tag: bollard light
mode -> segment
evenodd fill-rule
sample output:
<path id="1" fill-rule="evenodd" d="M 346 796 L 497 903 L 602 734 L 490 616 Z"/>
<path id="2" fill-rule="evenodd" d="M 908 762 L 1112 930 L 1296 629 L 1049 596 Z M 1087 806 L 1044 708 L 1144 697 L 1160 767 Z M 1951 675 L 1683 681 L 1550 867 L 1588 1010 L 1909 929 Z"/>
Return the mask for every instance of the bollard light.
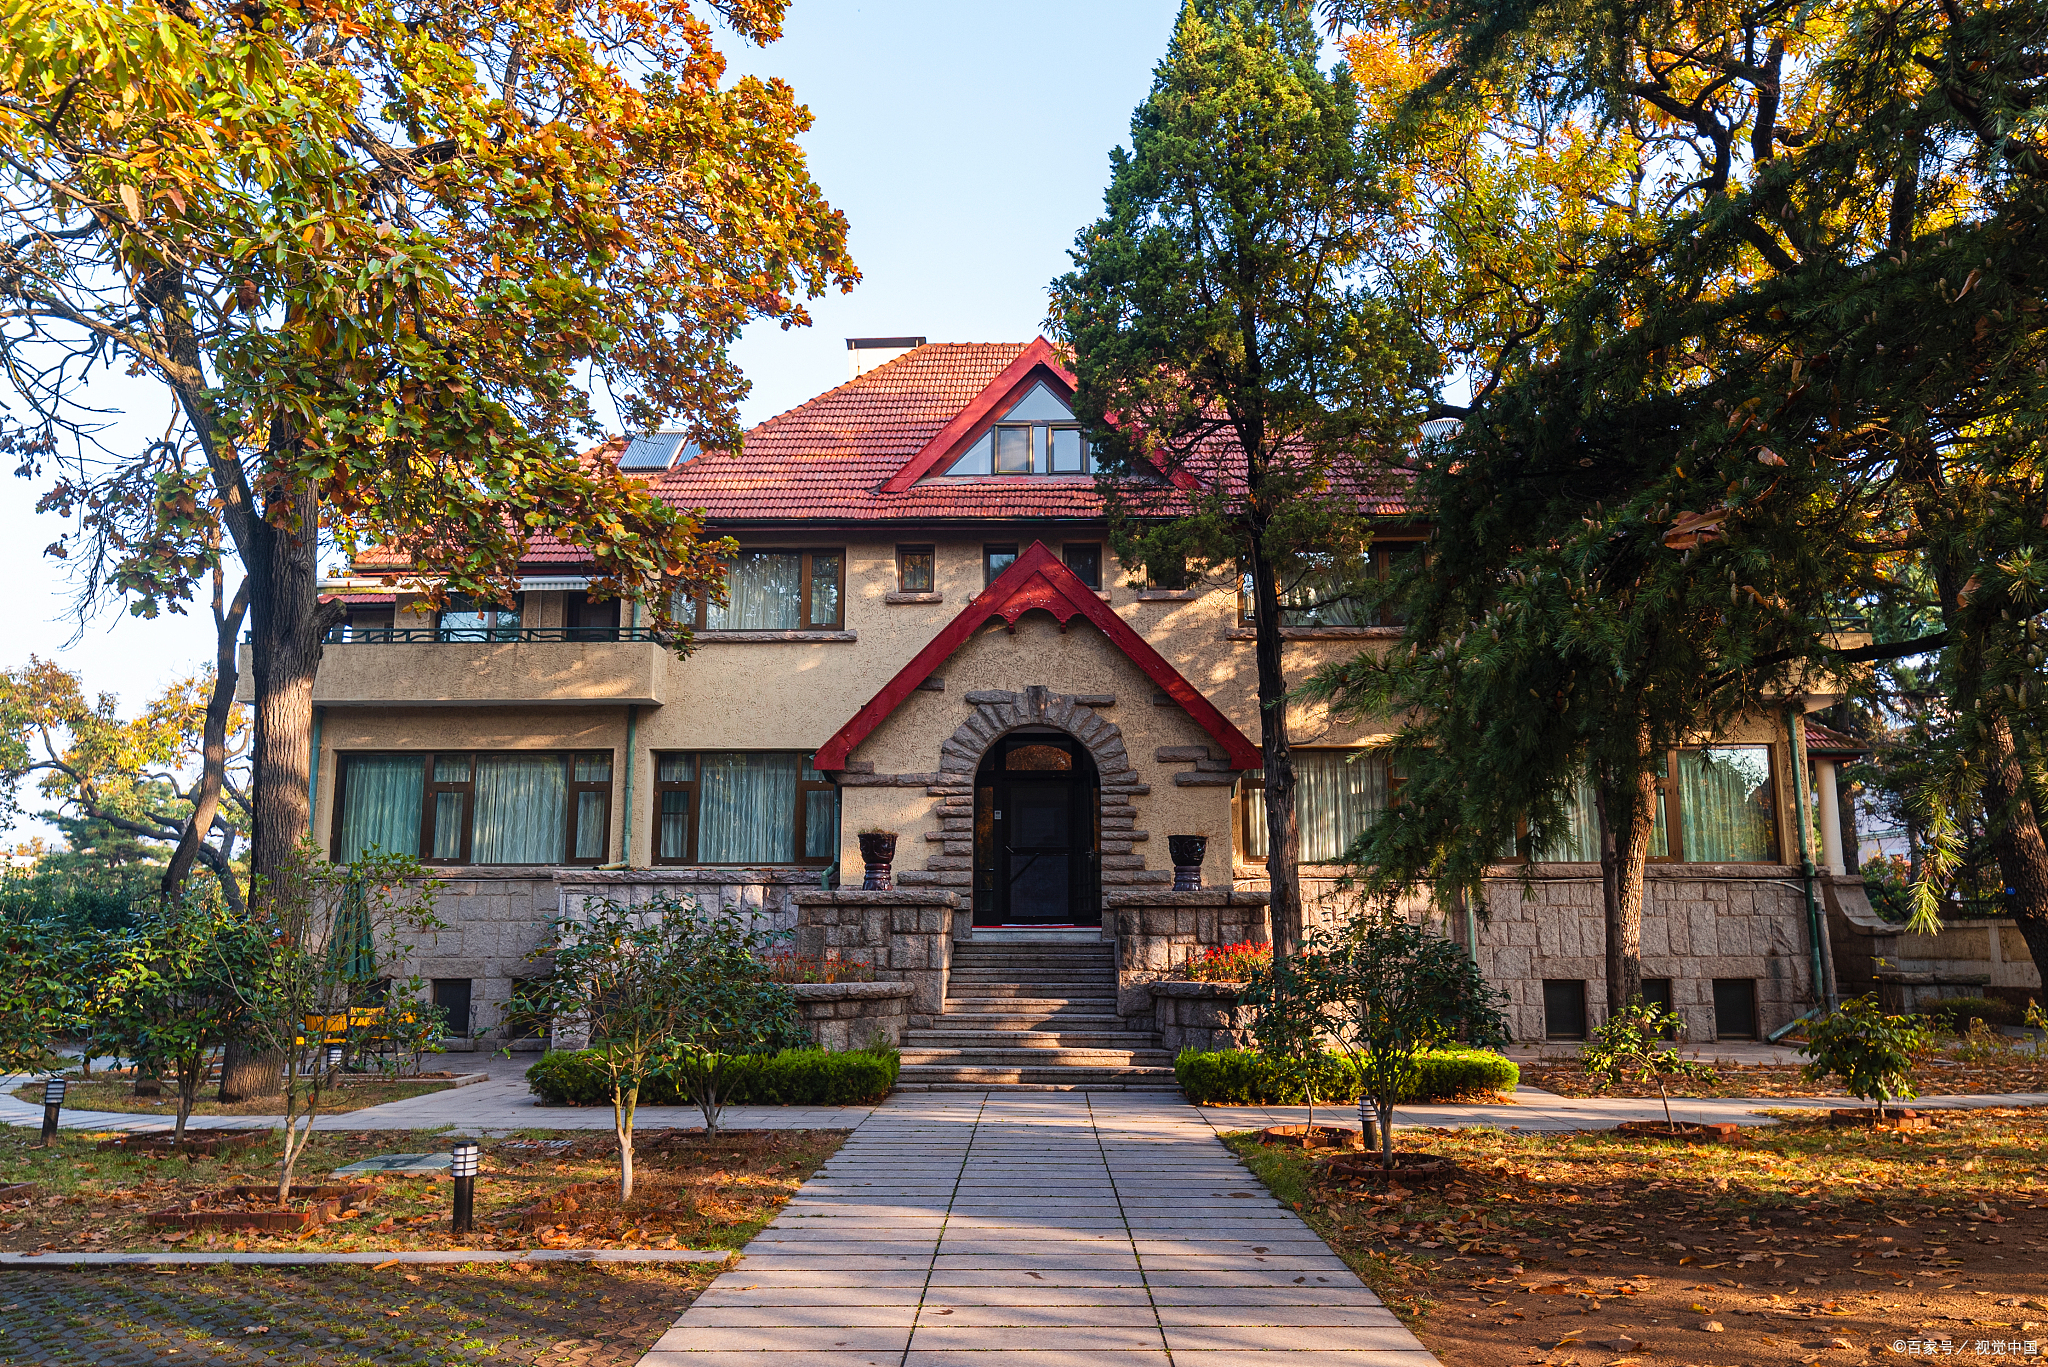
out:
<path id="1" fill-rule="evenodd" d="M 331 1072 L 339 1071 L 341 1067 L 344 1053 L 343 1046 L 336 1044 L 331 1044 L 326 1047 L 325 1055 L 327 1069 Z"/>
<path id="2" fill-rule="evenodd" d="M 481 1154 L 480 1147 L 475 1141 L 463 1140 L 456 1143 L 452 1150 L 451 1172 L 454 1179 L 454 1206 L 451 1223 L 452 1233 L 462 1234 L 470 1231 L 473 1218 L 474 1183 L 479 1171 Z"/>
<path id="3" fill-rule="evenodd" d="M 43 1095 L 44 1111 L 42 1130 L 42 1147 L 54 1147 L 58 1129 L 59 1117 L 69 1082 L 62 1076 L 46 1077 Z"/>

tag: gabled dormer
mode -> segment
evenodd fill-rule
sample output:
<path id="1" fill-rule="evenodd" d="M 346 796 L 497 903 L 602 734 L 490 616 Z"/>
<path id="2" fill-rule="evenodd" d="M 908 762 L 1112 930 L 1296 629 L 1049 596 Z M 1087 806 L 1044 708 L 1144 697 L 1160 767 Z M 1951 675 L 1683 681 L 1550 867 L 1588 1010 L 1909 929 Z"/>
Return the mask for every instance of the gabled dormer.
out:
<path id="1" fill-rule="evenodd" d="M 901 493 L 920 482 L 1003 477 L 1046 477 L 1091 478 L 1094 470 L 1089 450 L 1071 406 L 1076 382 L 1048 341 L 1040 336 L 1029 346 L 882 486 L 882 493 Z"/>

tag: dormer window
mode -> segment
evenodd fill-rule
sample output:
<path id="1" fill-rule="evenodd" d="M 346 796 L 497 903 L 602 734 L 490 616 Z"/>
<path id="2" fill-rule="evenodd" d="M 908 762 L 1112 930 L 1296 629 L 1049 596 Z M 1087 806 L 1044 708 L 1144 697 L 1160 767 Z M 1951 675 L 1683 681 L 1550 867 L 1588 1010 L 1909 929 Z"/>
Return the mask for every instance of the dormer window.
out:
<path id="1" fill-rule="evenodd" d="M 944 473 L 949 476 L 1032 475 L 1083 475 L 1092 474 L 1092 454 L 1069 407 L 1041 382 L 953 461 Z"/>

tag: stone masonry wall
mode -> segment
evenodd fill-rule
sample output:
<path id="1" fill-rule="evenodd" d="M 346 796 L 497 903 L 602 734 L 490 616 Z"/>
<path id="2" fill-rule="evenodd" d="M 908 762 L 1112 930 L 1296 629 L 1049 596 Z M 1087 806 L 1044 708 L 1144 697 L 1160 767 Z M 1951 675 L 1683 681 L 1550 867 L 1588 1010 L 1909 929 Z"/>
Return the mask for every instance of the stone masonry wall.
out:
<path id="1" fill-rule="evenodd" d="M 1246 941 L 1271 942 L 1266 893 L 1217 889 L 1179 892 L 1151 888 L 1105 893 L 1105 934 L 1113 933 L 1118 943 L 1118 1011 L 1129 1022 L 1151 1019 L 1155 1010 L 1150 984 L 1168 978 L 1173 968 L 1204 949 Z"/>
<path id="2" fill-rule="evenodd" d="M 960 900 L 953 892 L 905 889 L 879 891 L 843 889 L 828 891 L 802 891 L 792 895 L 800 917 L 795 944 L 800 954 L 830 956 L 872 964 L 881 980 L 909 984 L 915 989 L 909 1006 L 912 1024 L 923 1028 L 944 1011 L 952 932 Z"/>
<path id="3" fill-rule="evenodd" d="M 825 1049 L 839 1051 L 862 1048 L 878 1042 L 898 1046 L 909 1019 L 909 1003 L 916 989 L 910 984 L 893 982 L 791 984 L 791 989 L 813 1041 Z"/>

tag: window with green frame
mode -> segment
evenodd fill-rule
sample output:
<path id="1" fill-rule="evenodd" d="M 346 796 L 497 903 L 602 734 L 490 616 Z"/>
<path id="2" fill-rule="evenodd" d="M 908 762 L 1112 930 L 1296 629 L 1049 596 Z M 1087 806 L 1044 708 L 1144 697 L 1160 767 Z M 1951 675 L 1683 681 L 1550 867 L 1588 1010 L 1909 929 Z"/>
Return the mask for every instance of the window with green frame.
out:
<path id="1" fill-rule="evenodd" d="M 332 858 L 347 863 L 372 850 L 416 856 L 424 863 L 442 865 L 499 864 L 527 865 L 598 864 L 608 857 L 613 758 L 610 751 L 534 752 L 439 751 L 342 754 L 332 837 Z"/>

